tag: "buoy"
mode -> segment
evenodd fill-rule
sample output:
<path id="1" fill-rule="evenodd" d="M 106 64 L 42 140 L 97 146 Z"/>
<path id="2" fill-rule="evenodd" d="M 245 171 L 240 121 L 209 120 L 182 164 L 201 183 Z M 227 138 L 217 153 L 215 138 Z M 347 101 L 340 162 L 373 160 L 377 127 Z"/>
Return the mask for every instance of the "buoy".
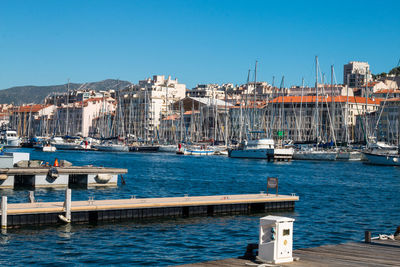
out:
<path id="1" fill-rule="evenodd" d="M 58 159 L 56 158 L 54 162 L 54 167 L 59 167 Z"/>

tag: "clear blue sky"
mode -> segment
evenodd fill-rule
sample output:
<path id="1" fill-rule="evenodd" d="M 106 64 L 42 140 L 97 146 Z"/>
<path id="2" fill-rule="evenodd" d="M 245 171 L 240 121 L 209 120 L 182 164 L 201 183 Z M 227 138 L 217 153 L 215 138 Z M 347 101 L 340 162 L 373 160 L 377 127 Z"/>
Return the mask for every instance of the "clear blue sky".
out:
<path id="1" fill-rule="evenodd" d="M 86 1 L 58 1 L 32 0 L 28 1 L 0 0 L 0 89 L 20 85 L 41 85 L 64 84 L 69 77 L 72 82 L 86 82 L 102 80 L 108 78 L 117 78 L 134 82 L 155 74 L 169 74 L 191 87 L 199 83 L 245 83 L 248 69 L 254 67 L 255 60 L 259 61 L 258 80 L 271 81 L 274 74 L 278 82 L 284 74 L 287 85 L 300 84 L 302 76 L 308 85 L 314 82 L 314 56 L 319 56 L 322 71 L 330 74 L 330 65 L 334 63 L 338 81 L 342 83 L 342 67 L 350 60 L 369 61 L 373 73 L 387 71 L 396 65 L 400 57 L 400 1 L 227 1 L 223 0 L 207 1 L 147 1 L 142 0 Z"/>

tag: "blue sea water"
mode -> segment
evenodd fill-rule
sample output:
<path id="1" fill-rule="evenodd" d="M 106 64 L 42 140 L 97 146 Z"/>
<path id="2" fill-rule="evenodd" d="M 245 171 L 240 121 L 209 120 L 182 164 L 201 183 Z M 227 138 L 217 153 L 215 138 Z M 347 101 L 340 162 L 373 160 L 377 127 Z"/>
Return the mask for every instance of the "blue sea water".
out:
<path id="1" fill-rule="evenodd" d="M 366 165 L 359 162 L 316 162 L 294 161 L 287 163 L 271 163 L 261 160 L 234 159 L 222 156 L 197 157 L 158 153 L 132 153 L 70 152 L 44 153 L 28 149 L 18 149 L 31 152 L 31 158 L 53 162 L 55 158 L 68 160 L 77 165 L 97 165 L 128 168 L 129 173 L 123 177 L 127 184 L 111 189 L 72 190 L 72 200 L 103 199 L 129 198 L 133 195 L 140 197 L 162 197 L 172 196 L 257 193 L 266 190 L 266 180 L 269 175 L 279 177 L 279 194 L 295 193 L 301 197 L 294 212 L 274 213 L 295 218 L 294 229 L 294 249 L 362 240 L 365 230 L 370 230 L 375 234 L 381 233 L 392 234 L 400 222 L 400 169 L 395 167 L 385 167 Z M 155 221 L 108 223 L 96 225 L 63 225 L 33 228 L 10 229 L 0 237 L 0 265 L 6 265 L 117 265 L 122 264 L 127 265 L 152 266 L 172 265 L 236 257 L 243 254 L 248 243 L 258 243 L 258 219 L 266 214 L 166 219 Z M 64 190 L 39 190 L 35 191 L 36 200 L 45 201 L 64 201 Z M 9 202 L 26 202 L 28 193 L 24 191 L 1 190 L 0 194 L 8 196 Z"/>

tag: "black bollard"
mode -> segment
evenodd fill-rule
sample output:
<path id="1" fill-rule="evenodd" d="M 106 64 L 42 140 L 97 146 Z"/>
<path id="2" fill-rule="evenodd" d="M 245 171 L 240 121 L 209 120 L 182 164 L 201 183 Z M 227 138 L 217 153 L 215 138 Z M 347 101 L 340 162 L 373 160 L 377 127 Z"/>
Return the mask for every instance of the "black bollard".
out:
<path id="1" fill-rule="evenodd" d="M 371 232 L 369 231 L 365 231 L 365 243 L 371 243 Z"/>

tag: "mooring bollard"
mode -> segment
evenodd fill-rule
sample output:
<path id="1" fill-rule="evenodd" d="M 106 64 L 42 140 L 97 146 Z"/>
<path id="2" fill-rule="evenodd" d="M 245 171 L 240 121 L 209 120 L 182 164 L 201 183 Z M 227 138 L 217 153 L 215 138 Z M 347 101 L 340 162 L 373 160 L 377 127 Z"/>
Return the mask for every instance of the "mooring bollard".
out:
<path id="1" fill-rule="evenodd" d="M 35 203 L 34 191 L 29 191 L 29 197 L 30 203 Z"/>
<path id="2" fill-rule="evenodd" d="M 66 219 L 70 222 L 71 220 L 71 189 L 66 189 L 65 202 Z"/>
<path id="3" fill-rule="evenodd" d="M 1 220 L 1 225 L 2 229 L 6 229 L 7 227 L 7 196 L 2 196 L 1 207 L 1 213 L 2 211 Z"/>
<path id="4" fill-rule="evenodd" d="M 371 232 L 369 231 L 365 231 L 365 243 L 371 243 Z"/>

